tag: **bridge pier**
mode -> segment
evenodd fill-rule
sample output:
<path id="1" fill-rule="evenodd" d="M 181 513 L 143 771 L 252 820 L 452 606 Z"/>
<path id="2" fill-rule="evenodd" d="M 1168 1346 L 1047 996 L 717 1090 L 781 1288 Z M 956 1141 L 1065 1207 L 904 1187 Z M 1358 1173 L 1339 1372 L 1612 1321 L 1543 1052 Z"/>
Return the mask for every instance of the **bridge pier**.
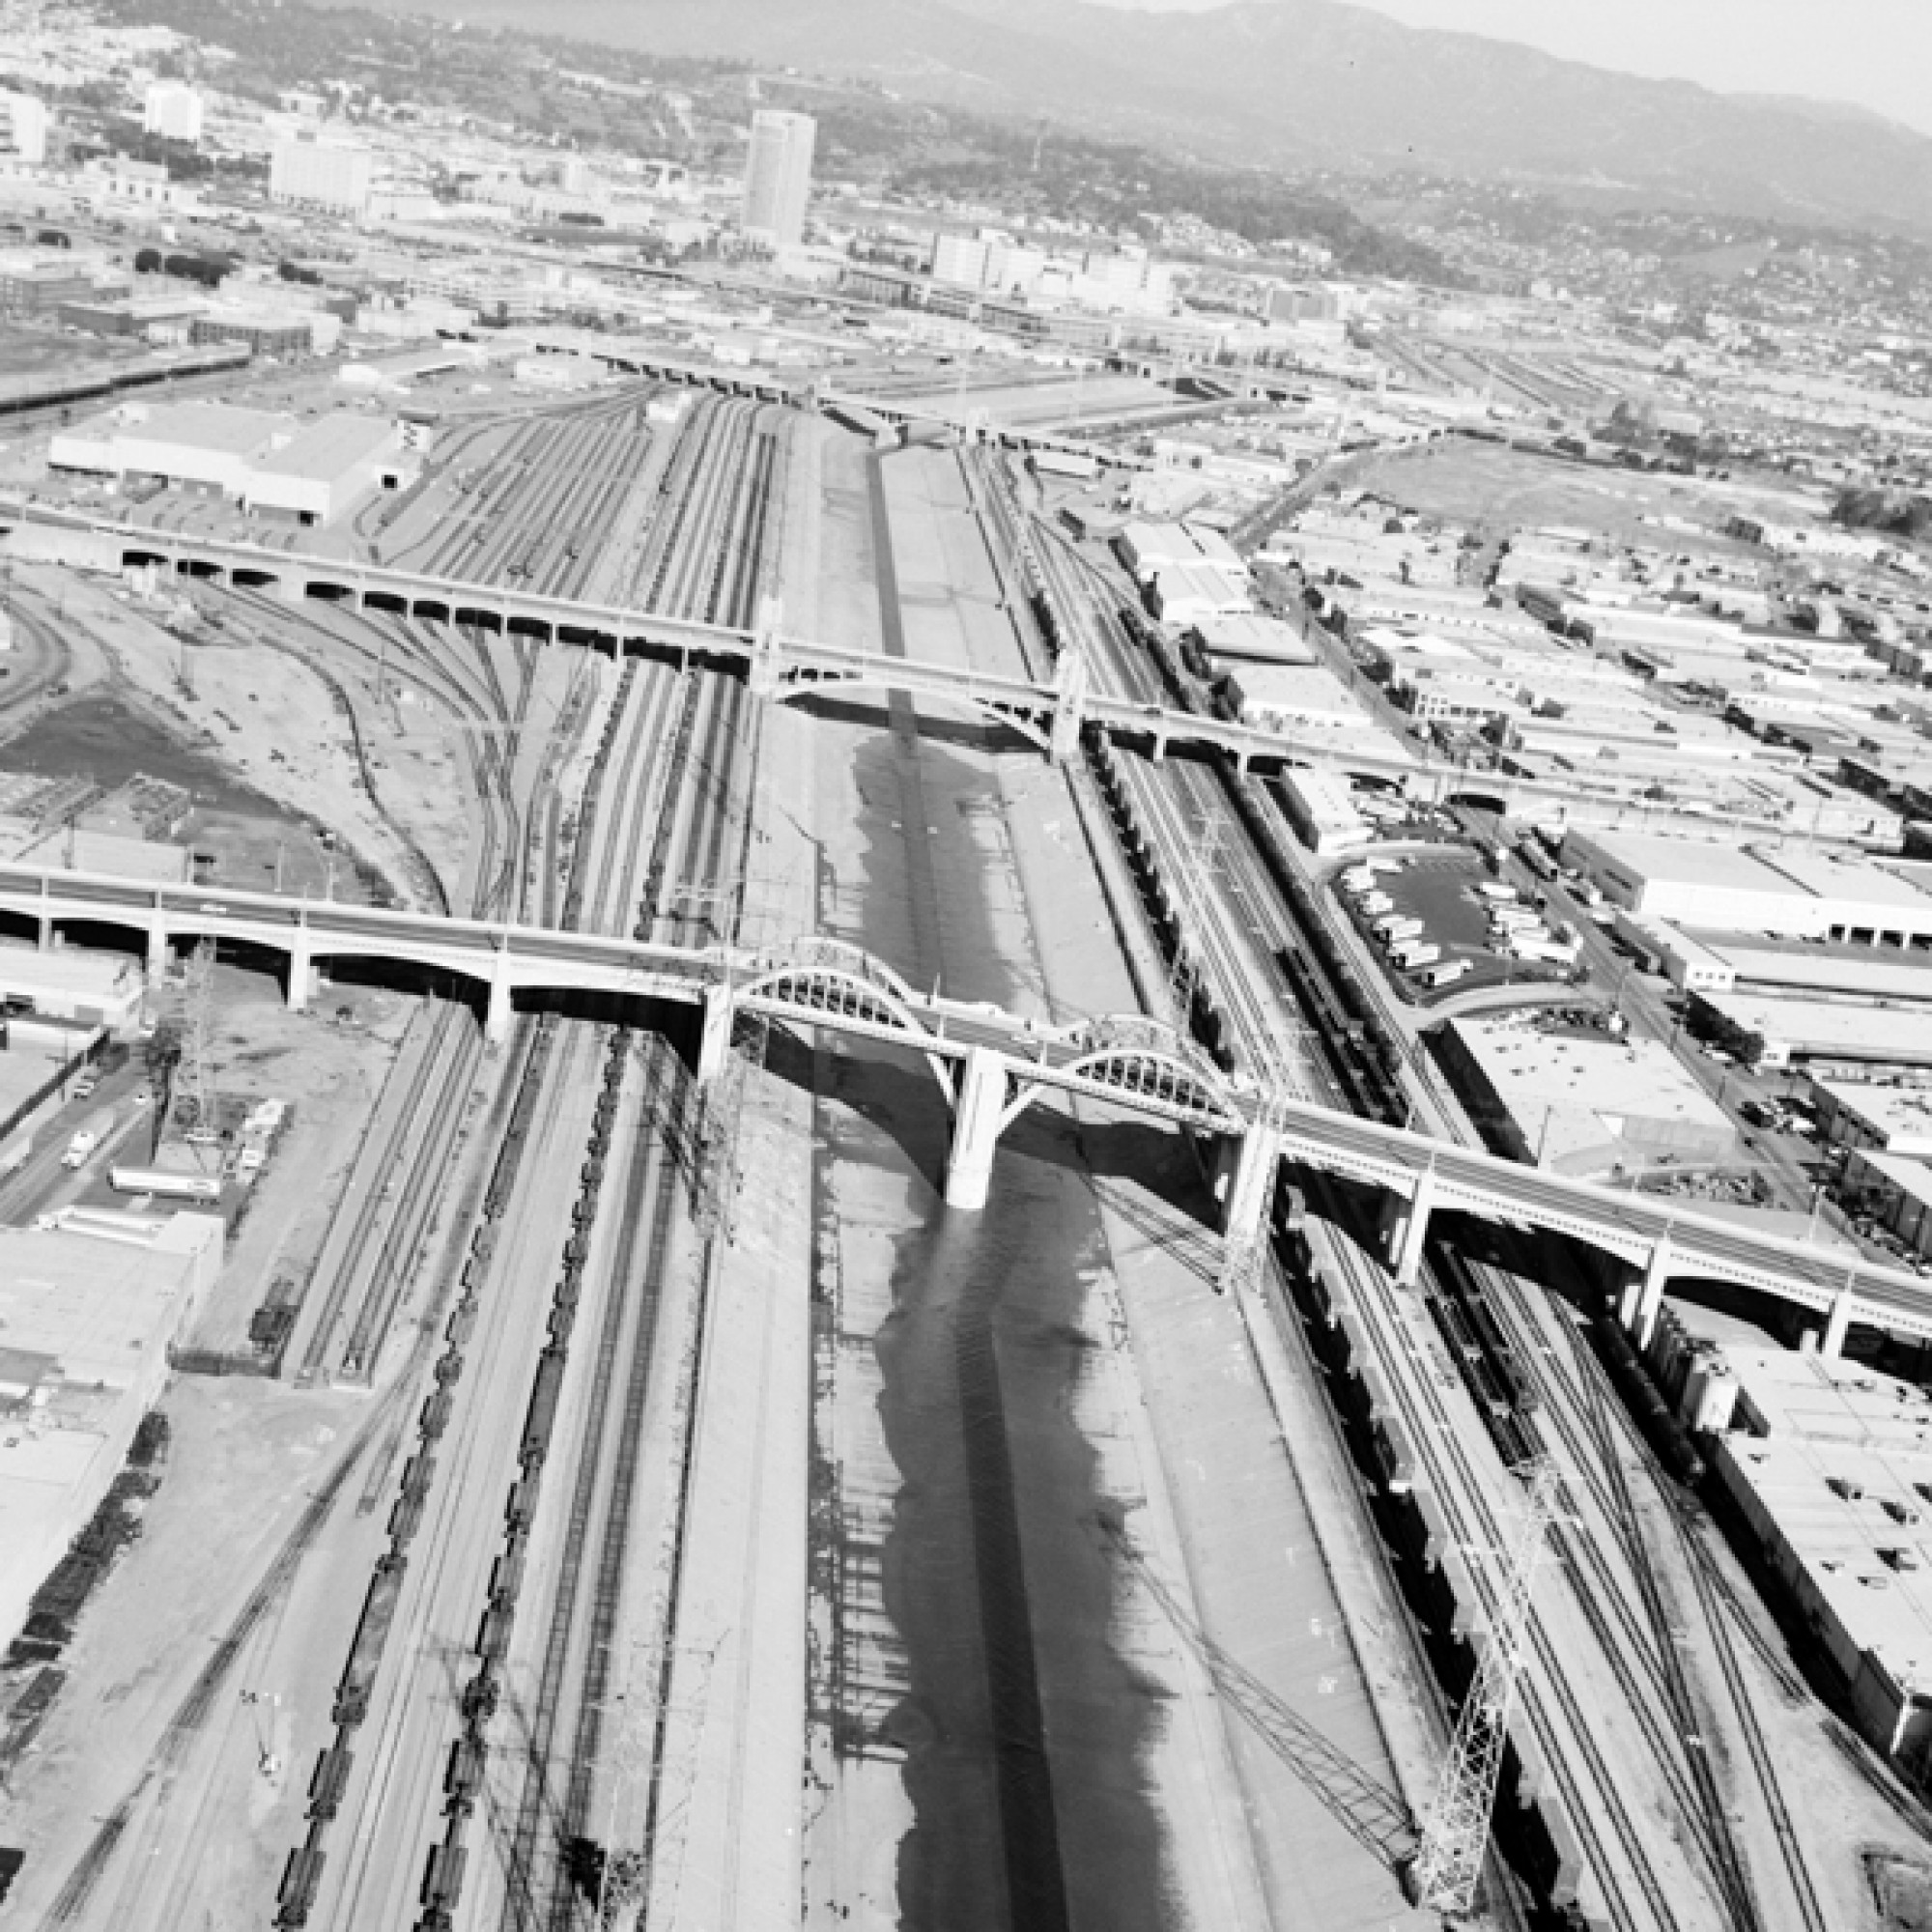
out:
<path id="1" fill-rule="evenodd" d="M 1826 1359 L 1838 1359 L 1842 1354 L 1853 1314 L 1853 1294 L 1849 1286 L 1837 1293 L 1830 1309 L 1825 1329 L 1818 1348 L 1819 1354 Z"/>
<path id="2" fill-rule="evenodd" d="M 1077 645 L 1065 650 L 1056 668 L 1055 684 L 1057 698 L 1050 731 L 1050 753 L 1056 763 L 1066 763 L 1079 755 L 1085 717 L 1090 672 L 1086 658 Z"/>
<path id="3" fill-rule="evenodd" d="M 1631 1335 L 1634 1347 L 1640 1350 L 1647 1347 L 1654 1333 L 1665 1288 L 1670 1276 L 1673 1258 L 1671 1244 L 1667 1237 L 1660 1237 L 1653 1247 L 1642 1274 L 1633 1279 L 1622 1296 L 1619 1311 L 1620 1320 Z"/>
<path id="4" fill-rule="evenodd" d="M 705 989 L 701 1012 L 701 1025 L 696 1065 L 696 1079 L 700 1085 L 707 1085 L 724 1072 L 728 1063 L 735 1012 L 735 1006 L 728 984 L 718 984 Z"/>
<path id="5" fill-rule="evenodd" d="M 307 1009 L 312 996 L 314 984 L 314 963 L 312 947 L 305 926 L 298 927 L 298 933 L 290 947 L 287 988 L 287 1009 L 295 1013 Z"/>
<path id="6" fill-rule="evenodd" d="M 1412 1195 L 1397 1208 L 1389 1232 L 1390 1264 L 1397 1285 L 1407 1289 L 1416 1285 L 1426 1244 L 1435 1187 L 1433 1172 L 1426 1171 L 1415 1178 Z"/>
<path id="7" fill-rule="evenodd" d="M 169 957 L 168 936 L 164 921 L 156 914 L 148 929 L 148 940 L 146 969 L 151 981 L 157 982 L 164 977 Z"/>
<path id="8" fill-rule="evenodd" d="M 1004 1056 L 989 1048 L 974 1047 L 961 1066 L 943 1196 L 949 1208 L 975 1212 L 984 1208 L 990 1185 L 990 1177 L 1007 1099 L 1007 1063 Z"/>
<path id="9" fill-rule="evenodd" d="M 1265 1236 L 1284 1142 L 1283 1134 L 1257 1120 L 1239 1139 L 1223 1142 L 1221 1157 L 1222 1180 L 1222 1232 L 1232 1246 L 1243 1246 L 1262 1240 Z"/>
<path id="10" fill-rule="evenodd" d="M 510 952 L 506 944 L 498 944 L 494 951 L 484 1028 L 486 1041 L 493 1046 L 504 1044 L 508 1039 L 515 1021 L 510 972 Z"/>

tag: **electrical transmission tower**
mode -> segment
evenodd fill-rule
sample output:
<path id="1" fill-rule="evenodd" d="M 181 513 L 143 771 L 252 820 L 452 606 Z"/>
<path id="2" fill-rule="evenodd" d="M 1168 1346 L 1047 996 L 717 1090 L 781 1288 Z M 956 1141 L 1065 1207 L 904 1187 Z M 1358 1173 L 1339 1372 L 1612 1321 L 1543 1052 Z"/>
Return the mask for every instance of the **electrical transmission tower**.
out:
<path id="1" fill-rule="evenodd" d="M 173 1126 L 189 1144 L 212 1148 L 218 1143 L 218 1099 L 215 1075 L 213 993 L 214 941 L 203 940 L 186 962 L 181 1036 L 181 1055 L 170 1080 L 166 1127 Z"/>
<path id="2" fill-rule="evenodd" d="M 1417 1904 L 1449 1917 L 1466 1916 L 1474 1907 L 1507 1737 L 1507 1722 L 1522 1669 L 1535 1576 L 1549 1528 L 1561 1514 L 1561 1476 L 1546 1458 L 1533 1466 L 1524 1518 L 1491 1612 L 1490 1634 L 1473 1687 L 1460 1716 L 1445 1770 L 1425 1826 L 1414 1867 Z"/>

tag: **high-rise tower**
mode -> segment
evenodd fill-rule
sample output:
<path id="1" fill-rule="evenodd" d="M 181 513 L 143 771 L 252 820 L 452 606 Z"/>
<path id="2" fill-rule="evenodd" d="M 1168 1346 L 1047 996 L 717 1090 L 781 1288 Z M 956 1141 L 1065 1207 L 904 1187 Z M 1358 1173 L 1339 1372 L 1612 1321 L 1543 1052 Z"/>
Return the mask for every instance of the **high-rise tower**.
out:
<path id="1" fill-rule="evenodd" d="M 782 110 L 762 109 L 753 114 L 741 225 L 746 242 L 775 251 L 798 246 L 803 238 L 817 124 L 810 116 Z"/>

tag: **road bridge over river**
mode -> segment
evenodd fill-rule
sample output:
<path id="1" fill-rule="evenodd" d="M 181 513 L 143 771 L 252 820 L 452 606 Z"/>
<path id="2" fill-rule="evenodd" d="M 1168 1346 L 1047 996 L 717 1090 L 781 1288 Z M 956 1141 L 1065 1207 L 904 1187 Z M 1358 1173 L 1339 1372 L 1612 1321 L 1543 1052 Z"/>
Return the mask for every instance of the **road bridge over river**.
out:
<path id="1" fill-rule="evenodd" d="M 1675 816 L 1668 803 L 1586 793 L 1578 784 L 1531 781 L 1391 750 L 1337 745 L 1330 733 L 1265 730 L 1218 717 L 1119 698 L 1094 690 L 1071 655 L 1055 682 L 1042 682 L 817 641 L 784 634 L 775 622 L 746 629 L 257 545 L 161 530 L 33 505 L 0 503 L 0 547 L 23 526 L 33 526 L 36 552 L 58 548 L 58 531 L 72 533 L 76 561 L 126 569 L 154 565 L 177 576 L 268 592 L 292 603 L 318 600 L 422 621 L 460 624 L 618 653 L 642 651 L 740 671 L 760 695 L 781 702 L 903 694 L 983 717 L 1065 756 L 1092 730 L 1160 759 L 1171 751 L 1226 757 L 1242 771 L 1279 772 L 1298 767 L 1335 770 L 1394 784 L 1411 798 L 1436 804 L 1462 797 L 1518 815 L 1534 815 L 1556 804 L 1579 821 L 1632 817 L 1656 830 Z"/>
<path id="2" fill-rule="evenodd" d="M 970 1211 L 986 1205 L 999 1137 L 1036 1100 L 1058 1092 L 1214 1138 L 1226 1151 L 1225 1222 L 1232 1240 L 1253 1240 L 1272 1209 L 1283 1163 L 1382 1191 L 1391 1208 L 1390 1262 L 1400 1281 L 1414 1283 L 1433 1215 L 1457 1209 L 1488 1222 L 1562 1235 L 1613 1256 L 1633 1270 L 1623 1305 L 1626 1321 L 1647 1339 L 1668 1282 L 1676 1277 L 1736 1284 L 1821 1314 L 1821 1348 L 1835 1354 L 1854 1322 L 1932 1338 L 1932 1282 L 1850 1253 L 1784 1239 L 1669 1200 L 1591 1184 L 1316 1104 L 1270 1094 L 1221 1070 L 1197 1044 L 1145 1015 L 1104 1015 L 1063 1027 L 914 989 L 883 963 L 841 942 L 810 937 L 780 949 L 693 948 L 266 894 L 223 892 L 16 865 L 0 865 L 0 915 L 46 946 L 71 934 L 131 942 L 158 974 L 176 945 L 208 939 L 282 957 L 292 1007 L 308 1004 L 317 969 L 334 959 L 383 960 L 447 975 L 479 992 L 491 1038 L 506 1037 L 519 1004 L 587 992 L 696 1009 L 698 1078 L 710 1080 L 726 1065 L 736 1017 L 746 1013 L 806 1032 L 819 1028 L 920 1054 L 932 1068 L 954 1119 L 945 1187 L 948 1205 Z"/>

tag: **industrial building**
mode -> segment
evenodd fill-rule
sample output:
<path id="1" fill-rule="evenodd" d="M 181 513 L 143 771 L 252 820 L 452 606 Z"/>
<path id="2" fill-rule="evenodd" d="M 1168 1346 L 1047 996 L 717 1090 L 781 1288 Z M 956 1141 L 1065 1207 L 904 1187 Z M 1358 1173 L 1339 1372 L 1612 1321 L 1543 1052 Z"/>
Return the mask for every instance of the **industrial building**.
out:
<path id="1" fill-rule="evenodd" d="M 1924 890 L 1929 868 L 1901 860 L 1887 864 L 1828 854 L 1802 845 L 1751 847 L 1645 834 L 1571 830 L 1564 840 L 1563 857 L 1594 882 L 1613 903 L 1650 919 L 1676 922 L 1701 932 L 1744 931 L 1863 946 L 1932 948 L 1932 892 Z"/>
<path id="2" fill-rule="evenodd" d="M 1376 832 L 1357 808 L 1354 793 L 1347 780 L 1334 773 L 1309 768 L 1294 767 L 1282 772 L 1279 792 L 1290 821 L 1302 842 L 1318 856 L 1355 849 L 1373 841 Z"/>
<path id="3" fill-rule="evenodd" d="M 1151 611 L 1164 622 L 1187 627 L 1253 612 L 1252 593 L 1223 571 L 1204 564 L 1179 564 L 1162 568 L 1149 592 Z"/>
<path id="4" fill-rule="evenodd" d="M 1827 1077 L 1835 1068 L 1857 1075 L 1877 1068 L 1932 1066 L 1932 1011 L 1912 1011 L 1885 1006 L 1851 1004 L 1839 1000 L 1762 997 L 1734 993 L 1692 993 L 1691 1011 L 1694 1022 L 1747 1064 L 1767 1070 L 1800 1065 Z"/>
<path id="5" fill-rule="evenodd" d="M 1362 703 L 1325 668 L 1244 662 L 1228 677 L 1227 692 L 1243 723 L 1273 730 L 1359 732 L 1377 729 Z"/>
<path id="6" fill-rule="evenodd" d="M 802 243 L 810 196 L 817 123 L 809 115 L 775 109 L 758 109 L 753 116 L 740 229 L 748 243 L 775 252 L 798 247 Z"/>
<path id="7" fill-rule="evenodd" d="M 1572 1176 L 1631 1175 L 1720 1162 L 1734 1151 L 1735 1135 L 1729 1119 L 1661 1042 L 1522 1021 L 1465 1019 L 1447 1023 L 1437 1036 L 1442 1064 L 1490 1145 L 1510 1157 Z"/>
<path id="8" fill-rule="evenodd" d="M 1291 625 L 1274 618 L 1252 613 L 1204 617 L 1191 625 L 1191 635 L 1198 646 L 1214 660 L 1240 660 L 1287 665 L 1311 666 L 1319 662 L 1315 652 L 1299 632 Z"/>
<path id="9" fill-rule="evenodd" d="M 307 422 L 292 416 L 210 403 L 184 403 L 154 411 L 125 409 L 53 437 L 48 454 L 52 467 L 120 477 L 159 477 L 172 485 L 235 500 L 261 514 L 307 525 L 330 523 L 375 490 L 401 488 L 414 469 L 399 426 L 385 418 L 354 412 L 335 412 Z"/>
<path id="10" fill-rule="evenodd" d="M 18 1633 L 33 1594 L 96 1510 L 121 1467 L 140 1418 L 155 1404 L 168 1377 L 168 1348 L 192 1319 L 221 1267 L 225 1225 L 218 1216 L 185 1213 L 163 1217 L 71 1211 L 55 1230 L 0 1228 L 0 1640 Z"/>
<path id="11" fill-rule="evenodd" d="M 1869 1151 L 1855 1151 L 1846 1162 L 1842 1189 L 1849 1198 L 1855 1196 L 1879 1223 L 1919 1257 L 1932 1256 L 1932 1170 L 1921 1158 Z"/>
<path id="12" fill-rule="evenodd" d="M 63 948 L 41 950 L 22 945 L 0 944 L 0 1009 L 42 1015 L 117 1031 L 133 1026 L 138 1019 L 146 980 L 138 962 L 123 955 Z"/>
<path id="13" fill-rule="evenodd" d="M 1712 1465 L 1798 1611 L 1819 1640 L 1845 1687 L 1859 1729 L 1875 1747 L 1922 1773 L 1932 1742 L 1932 1543 L 1924 1526 L 1932 1507 L 1932 1394 L 1856 1363 L 1808 1352 L 1726 1347 L 1721 1365 L 1736 1390 L 1731 1427 L 1719 1436 Z"/>
<path id="14" fill-rule="evenodd" d="M 1932 1159 L 1932 1089 L 1919 1086 L 1839 1081 L 1816 1077 L 1810 1084 L 1821 1130 L 1827 1145 L 1869 1151 Z"/>

